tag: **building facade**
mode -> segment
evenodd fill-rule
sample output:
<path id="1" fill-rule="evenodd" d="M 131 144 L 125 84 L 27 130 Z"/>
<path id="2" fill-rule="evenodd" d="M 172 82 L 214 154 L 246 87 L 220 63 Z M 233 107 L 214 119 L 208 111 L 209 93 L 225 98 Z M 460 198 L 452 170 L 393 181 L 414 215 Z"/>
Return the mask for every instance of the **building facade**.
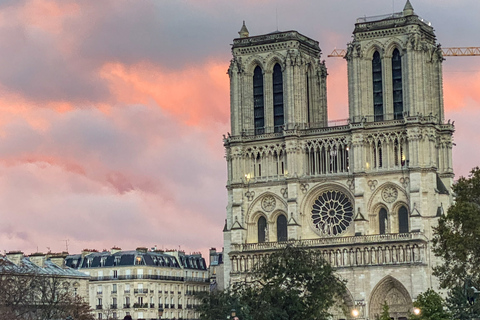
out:
<path id="1" fill-rule="evenodd" d="M 403 11 L 383 16 L 358 18 L 346 55 L 348 71 L 349 119 L 328 124 L 326 90 L 327 71 L 318 42 L 295 31 L 279 32 L 251 37 L 244 24 L 232 48 L 233 58 L 229 67 L 231 107 L 231 133 L 224 139 L 228 174 L 227 188 L 228 192 L 227 220 L 224 232 L 225 286 L 244 277 L 248 271 L 263 255 L 291 243 L 314 248 L 337 269 L 338 274 L 347 281 L 349 308 L 360 311 L 359 319 L 374 319 L 385 300 L 389 304 L 392 319 L 406 319 L 418 294 L 438 284 L 431 271 L 437 259 L 431 252 L 432 227 L 452 202 L 451 188 L 453 180 L 452 151 L 453 124 L 444 120 L 442 77 L 442 54 L 432 27 L 429 22 L 416 15 L 408 0 Z M 335 319 L 348 319 L 350 315 L 337 311 Z"/>
<path id="2" fill-rule="evenodd" d="M 85 251 L 81 254 L 71 255 L 66 258 L 66 265 L 76 269 L 90 276 L 89 289 L 89 302 L 95 313 L 96 319 L 122 319 L 126 315 L 131 315 L 133 319 L 160 319 L 159 311 L 163 312 L 162 319 L 198 319 L 199 316 L 194 307 L 199 303 L 194 293 L 209 290 L 209 282 L 207 266 L 200 253 L 188 255 L 181 251 L 162 251 L 153 249 L 141 248 L 130 251 L 123 251 L 114 247 L 111 251 L 97 252 Z"/>

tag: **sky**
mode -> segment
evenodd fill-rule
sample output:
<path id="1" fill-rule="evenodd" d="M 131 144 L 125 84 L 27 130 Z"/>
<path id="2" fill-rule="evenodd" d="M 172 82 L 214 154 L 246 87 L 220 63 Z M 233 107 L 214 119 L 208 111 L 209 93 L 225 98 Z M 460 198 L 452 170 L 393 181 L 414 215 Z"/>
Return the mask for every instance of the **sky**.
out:
<path id="1" fill-rule="evenodd" d="M 231 57 L 230 46 L 245 20 L 251 36 L 279 30 L 294 30 L 319 41 L 328 70 L 327 88 L 330 120 L 348 118 L 346 64 L 344 59 L 326 57 L 334 48 L 345 48 L 351 37 L 356 18 L 401 11 L 406 1 L 374 0 L 243 0 L 81 0 L 0 0 L 0 251 L 21 250 L 27 254 L 46 251 L 78 253 L 85 248 L 101 250 L 116 246 L 126 250 L 142 246 L 207 253 L 210 246 L 221 250 L 227 201 L 226 172 L 222 135 L 229 131 L 229 81 L 226 73 Z M 468 175 L 471 168 L 480 164 L 480 128 L 480 57 L 448 57 L 444 63 L 444 94 L 446 117 L 455 121 L 454 165 L 456 177 Z M 444 47 L 480 46 L 480 0 L 411 0 L 416 14 L 432 22 L 439 42 Z"/>

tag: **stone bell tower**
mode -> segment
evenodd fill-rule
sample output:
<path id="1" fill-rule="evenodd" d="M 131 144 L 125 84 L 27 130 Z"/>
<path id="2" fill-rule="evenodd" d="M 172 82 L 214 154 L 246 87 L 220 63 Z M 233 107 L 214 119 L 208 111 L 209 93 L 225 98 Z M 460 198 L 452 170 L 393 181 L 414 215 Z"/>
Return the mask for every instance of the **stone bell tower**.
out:
<path id="1" fill-rule="evenodd" d="M 291 243 L 313 248 L 335 267 L 339 275 L 347 281 L 348 294 L 345 298 L 350 310 L 356 309 L 360 313 L 358 319 L 374 319 L 386 300 L 394 320 L 405 320 L 418 294 L 438 284 L 431 271 L 436 259 L 431 250 L 432 228 L 452 202 L 451 187 L 453 179 L 452 152 L 453 125 L 444 121 L 442 79 L 442 54 L 430 23 L 416 15 L 411 3 L 407 0 L 404 10 L 391 15 L 358 18 L 345 58 L 348 64 L 349 119 L 329 127 L 327 119 L 326 94 L 326 66 L 320 59 L 321 51 L 317 42 L 295 31 L 278 32 L 252 37 L 244 24 L 232 47 L 233 58 L 229 70 L 231 94 L 231 134 L 224 138 L 228 175 L 227 187 L 228 195 L 227 217 L 224 232 L 226 284 L 243 279 L 262 256 Z M 337 309 L 334 319 L 350 319 L 350 313 Z"/>

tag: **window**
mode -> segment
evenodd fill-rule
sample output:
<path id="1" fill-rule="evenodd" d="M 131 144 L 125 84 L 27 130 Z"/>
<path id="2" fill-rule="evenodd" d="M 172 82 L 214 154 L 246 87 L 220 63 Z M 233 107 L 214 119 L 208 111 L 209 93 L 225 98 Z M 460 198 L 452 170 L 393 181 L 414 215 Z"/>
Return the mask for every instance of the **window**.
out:
<path id="1" fill-rule="evenodd" d="M 113 278 L 116 279 L 118 278 L 118 272 L 119 271 L 115 270 L 113 272 Z"/>
<path id="2" fill-rule="evenodd" d="M 379 52 L 375 51 L 372 62 L 372 68 L 373 90 L 373 94 L 374 116 L 374 121 L 383 121 L 383 104 L 382 71 L 382 64 Z"/>
<path id="3" fill-rule="evenodd" d="M 112 293 L 117 293 L 117 284 L 113 284 L 112 287 Z"/>
<path id="4" fill-rule="evenodd" d="M 265 217 L 264 218 L 263 216 L 258 219 L 258 242 L 261 243 L 265 242 L 266 240 L 266 231 L 267 225 Z"/>
<path id="5" fill-rule="evenodd" d="M 399 234 L 400 233 L 408 233 L 409 231 L 409 218 L 408 211 L 405 206 L 401 206 L 398 212 Z"/>
<path id="6" fill-rule="evenodd" d="M 387 212 L 385 208 L 381 208 L 379 212 L 379 233 L 382 234 L 386 234 L 387 222 Z"/>
<path id="7" fill-rule="evenodd" d="M 277 240 L 278 242 L 287 241 L 287 220 L 285 216 L 283 215 L 279 215 L 277 219 Z"/>
<path id="8" fill-rule="evenodd" d="M 274 126 L 274 132 L 281 132 L 282 127 L 284 124 L 284 117 L 283 94 L 283 82 L 282 71 L 280 66 L 277 62 L 273 69 L 273 90 Z"/>
<path id="9" fill-rule="evenodd" d="M 254 122 L 255 134 L 264 134 L 264 98 L 263 77 L 263 73 L 261 68 L 258 66 L 254 69 L 253 84 L 254 110 Z"/>
<path id="10" fill-rule="evenodd" d="M 395 49 L 392 56 L 392 72 L 393 94 L 393 103 L 394 119 L 403 119 L 403 102 L 402 79 L 402 73 L 401 58 L 399 50 Z"/>

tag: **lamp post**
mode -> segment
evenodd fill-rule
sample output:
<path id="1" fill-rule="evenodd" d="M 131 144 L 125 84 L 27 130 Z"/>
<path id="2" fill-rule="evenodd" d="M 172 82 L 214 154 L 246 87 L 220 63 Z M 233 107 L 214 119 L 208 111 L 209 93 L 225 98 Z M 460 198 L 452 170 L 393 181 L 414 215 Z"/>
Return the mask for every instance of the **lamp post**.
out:
<path id="1" fill-rule="evenodd" d="M 165 310 L 161 307 L 159 307 L 158 312 L 159 320 L 161 319 L 164 311 Z"/>

